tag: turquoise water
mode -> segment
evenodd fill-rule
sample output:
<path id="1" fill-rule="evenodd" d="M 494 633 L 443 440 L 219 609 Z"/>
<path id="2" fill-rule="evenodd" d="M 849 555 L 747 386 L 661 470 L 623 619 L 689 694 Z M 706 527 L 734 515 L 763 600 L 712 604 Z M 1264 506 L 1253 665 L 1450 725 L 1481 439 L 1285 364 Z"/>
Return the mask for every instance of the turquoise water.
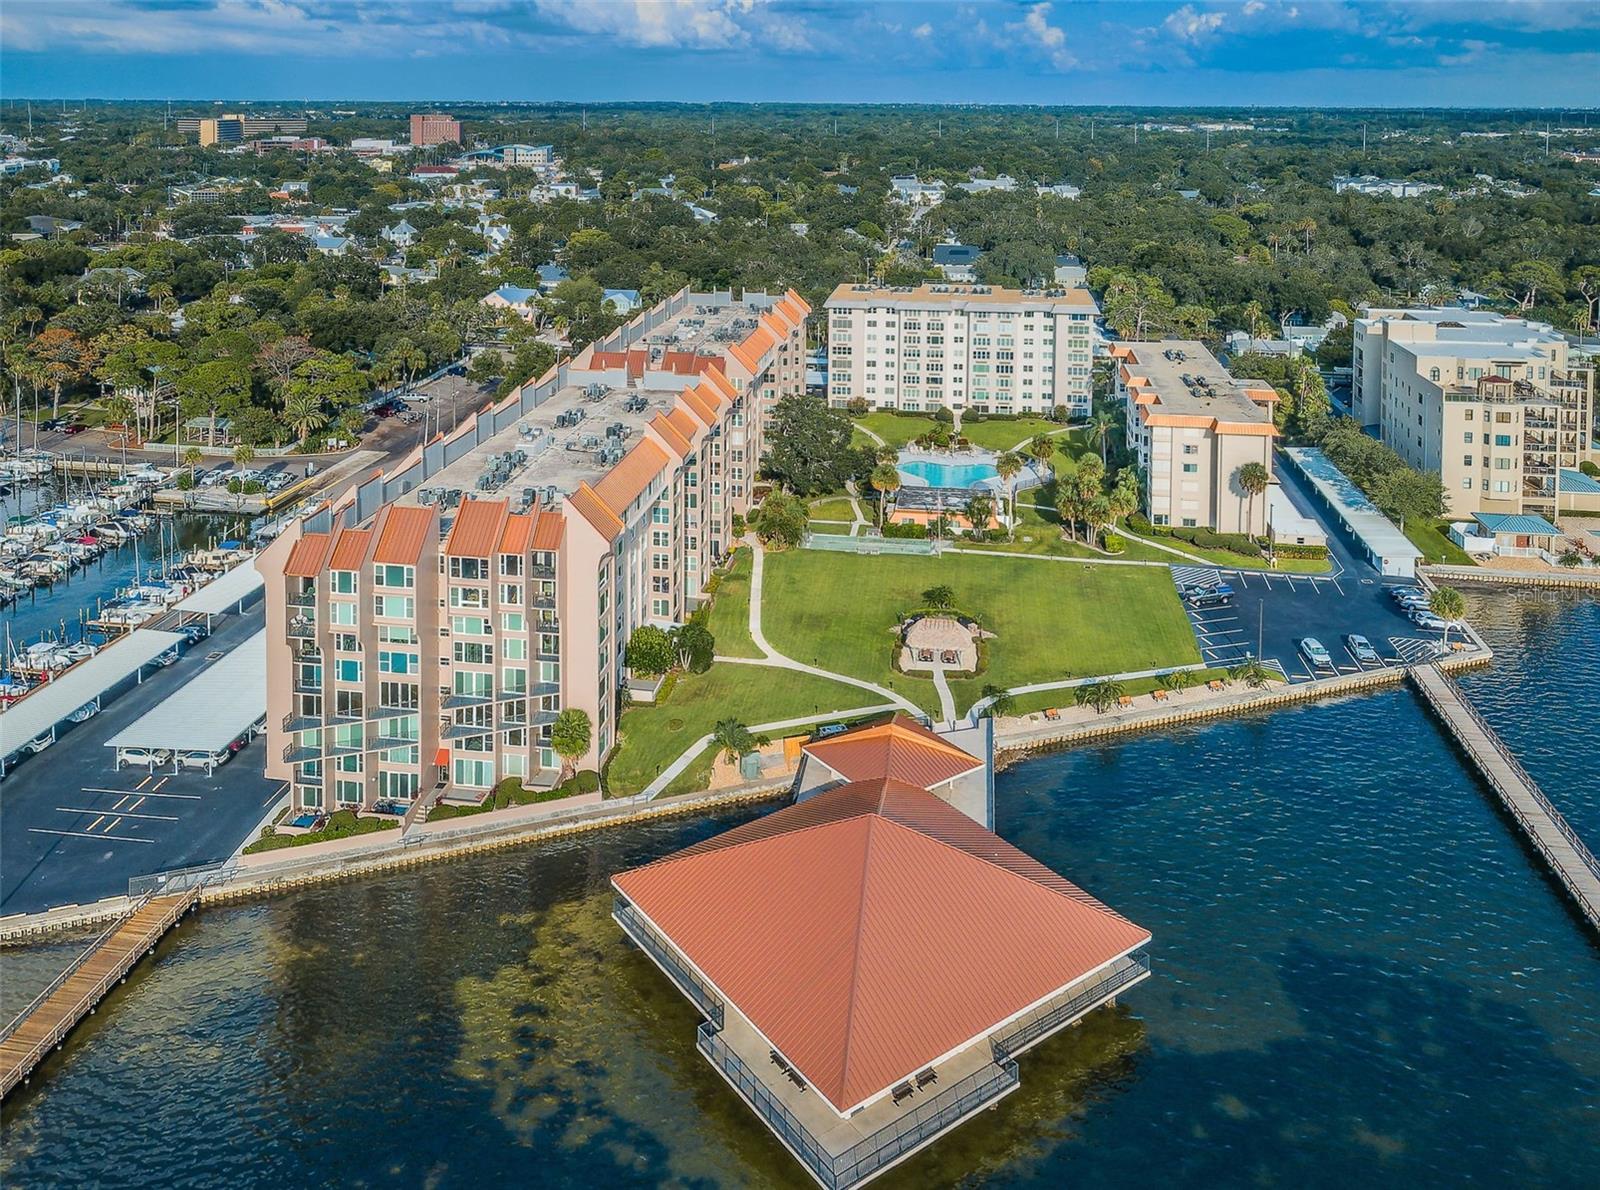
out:
<path id="1" fill-rule="evenodd" d="M 1023 1056 L 1021 1090 L 877 1183 L 888 1189 L 933 1186 L 1591 1186 L 1600 1139 L 1600 951 L 1412 694 L 1395 690 L 1038 757 L 999 777 L 999 832 L 1152 930 L 1154 975 L 1119 1004 Z M 660 822 L 207 912 L 190 921 L 66 1047 L 29 1090 L 4 1106 L 0 1183 L 10 1186 L 731 1187 L 812 1185 L 694 1050 L 695 1014 L 609 920 L 608 876 L 754 817 L 745 810 L 704 820 Z M 1600 642 L 1600 601 L 1470 595 L 1474 615 L 1502 659 L 1475 679 L 1484 709 L 1574 821 L 1600 821 L 1592 752 Z M 40 980 L 60 956 L 7 952 L 8 973 L 36 962 Z M 0 985 L 8 1000 L 29 991 L 11 974 Z"/>
<path id="2" fill-rule="evenodd" d="M 904 474 L 923 481 L 929 486 L 961 489 L 978 487 L 986 481 L 997 479 L 997 471 L 991 463 L 952 463 L 924 460 L 904 460 L 898 463 L 898 470 Z"/>

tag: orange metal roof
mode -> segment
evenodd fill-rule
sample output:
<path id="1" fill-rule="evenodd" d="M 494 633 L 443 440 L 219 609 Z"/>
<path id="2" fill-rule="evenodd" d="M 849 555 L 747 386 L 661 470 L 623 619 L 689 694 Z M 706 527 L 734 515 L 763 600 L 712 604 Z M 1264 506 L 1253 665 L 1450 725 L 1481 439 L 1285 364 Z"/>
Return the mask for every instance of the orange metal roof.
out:
<path id="1" fill-rule="evenodd" d="M 294 577 L 315 577 L 321 573 L 332 535 L 324 532 L 307 532 L 296 542 L 285 564 L 284 575 Z"/>
<path id="2" fill-rule="evenodd" d="M 425 544 L 434 532 L 435 512 L 430 508 L 405 505 L 390 505 L 384 511 L 373 556 L 373 562 L 383 564 L 416 565 L 420 560 Z"/>
<path id="3" fill-rule="evenodd" d="M 692 449 L 697 438 L 703 431 L 703 425 L 686 409 L 677 405 L 666 415 L 666 419 L 677 433 L 684 437 Z"/>
<path id="4" fill-rule="evenodd" d="M 535 517 L 527 513 L 515 513 L 507 516 L 499 546 L 499 552 L 507 554 L 525 554 L 531 547 Z"/>
<path id="5" fill-rule="evenodd" d="M 691 440 L 673 424 L 668 415 L 659 413 L 651 419 L 649 424 L 672 448 L 682 458 L 691 451 Z"/>
<path id="6" fill-rule="evenodd" d="M 328 569 L 349 571 L 361 569 L 365 563 L 367 550 L 373 535 L 372 529 L 343 529 L 338 534 L 328 564 Z"/>
<path id="7" fill-rule="evenodd" d="M 724 395 L 730 402 L 738 397 L 738 390 L 719 367 L 707 369 L 703 378 Z"/>
<path id="8" fill-rule="evenodd" d="M 594 491 L 609 508 L 620 517 L 634 501 L 666 467 L 670 460 L 665 451 L 653 441 L 647 438 L 638 442 L 595 486 Z"/>
<path id="9" fill-rule="evenodd" d="M 717 419 L 717 402 L 711 400 L 697 388 L 685 388 L 680 395 L 680 402 L 696 415 L 708 426 L 714 425 Z"/>
<path id="10" fill-rule="evenodd" d="M 983 762 L 902 714 L 893 719 L 806 744 L 803 749 L 849 782 L 884 776 L 924 788 L 935 787 L 982 766 Z"/>
<path id="11" fill-rule="evenodd" d="M 539 511 L 532 541 L 532 549 L 539 551 L 554 551 L 560 549 L 565 523 L 560 514 L 548 509 Z"/>
<path id="12" fill-rule="evenodd" d="M 619 874 L 612 882 L 842 1115 L 1148 940 L 1150 935 L 922 788 L 881 779 L 840 786 L 642 868 Z"/>
<path id="13" fill-rule="evenodd" d="M 445 547 L 446 555 L 468 557 L 487 557 L 495 552 L 502 535 L 502 528 L 510 501 L 465 499 L 460 504 Z"/>
<path id="14" fill-rule="evenodd" d="M 580 482 L 579 487 L 567 497 L 567 504 L 577 512 L 598 532 L 609 542 L 614 541 L 624 528 L 623 522 L 607 505 L 586 482 Z"/>

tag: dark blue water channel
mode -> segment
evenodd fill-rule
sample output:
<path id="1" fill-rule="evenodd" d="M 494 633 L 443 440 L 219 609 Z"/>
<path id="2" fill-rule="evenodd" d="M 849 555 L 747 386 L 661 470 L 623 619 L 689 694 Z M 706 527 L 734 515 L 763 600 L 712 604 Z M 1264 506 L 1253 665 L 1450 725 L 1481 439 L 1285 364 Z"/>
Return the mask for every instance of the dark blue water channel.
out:
<path id="1" fill-rule="evenodd" d="M 1153 930 L 1155 975 L 1123 1001 L 1023 1057 L 1023 1089 L 882 1180 L 881 1185 L 1210 1186 L 1593 1185 L 1600 1144 L 1600 951 L 1413 696 L 1400 689 L 1038 758 L 1004 773 L 997 788 L 1000 833 Z M 746 813 L 648 825 L 210 912 L 193 919 L 5 1110 L 0 1179 L 7 1185 L 263 1186 L 799 1186 L 811 1184 L 694 1051 L 694 1013 L 609 921 L 608 876 L 749 818 Z M 1600 606 L 1593 598 L 1473 595 L 1474 616 L 1501 654 L 1494 670 L 1470 679 L 1475 697 L 1574 821 L 1600 828 L 1600 785 L 1594 777 Z M 56 953 L 9 953 L 1 991 L 12 1006 Z"/>

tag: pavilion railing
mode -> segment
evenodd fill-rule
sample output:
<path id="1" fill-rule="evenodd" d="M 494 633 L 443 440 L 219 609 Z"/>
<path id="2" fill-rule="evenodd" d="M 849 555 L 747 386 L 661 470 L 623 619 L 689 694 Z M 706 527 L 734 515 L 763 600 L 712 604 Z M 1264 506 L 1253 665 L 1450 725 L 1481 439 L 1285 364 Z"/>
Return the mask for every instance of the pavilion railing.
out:
<path id="1" fill-rule="evenodd" d="M 637 945 L 648 953 L 679 987 L 690 1000 L 720 1029 L 724 1019 L 723 1004 L 710 987 L 689 969 L 626 898 L 619 896 L 614 899 L 613 916 Z"/>

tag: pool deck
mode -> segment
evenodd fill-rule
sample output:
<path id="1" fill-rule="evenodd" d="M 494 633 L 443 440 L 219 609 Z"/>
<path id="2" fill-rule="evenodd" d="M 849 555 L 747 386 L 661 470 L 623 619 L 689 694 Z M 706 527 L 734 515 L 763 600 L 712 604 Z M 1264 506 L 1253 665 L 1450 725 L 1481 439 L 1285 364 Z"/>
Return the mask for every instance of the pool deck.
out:
<path id="1" fill-rule="evenodd" d="M 1007 487 L 996 474 L 990 474 L 974 482 L 948 485 L 934 484 L 924 477 L 905 469 L 907 464 L 924 464 L 947 468 L 966 468 L 983 467 L 992 470 L 999 451 L 976 447 L 957 452 L 906 447 L 900 451 L 896 465 L 905 487 L 938 488 L 953 491 L 970 491 L 986 489 L 1002 495 Z M 1049 479 L 1049 472 L 1032 459 L 1025 459 L 1023 468 L 1011 483 L 1011 490 L 1019 491 L 1044 485 Z"/>

